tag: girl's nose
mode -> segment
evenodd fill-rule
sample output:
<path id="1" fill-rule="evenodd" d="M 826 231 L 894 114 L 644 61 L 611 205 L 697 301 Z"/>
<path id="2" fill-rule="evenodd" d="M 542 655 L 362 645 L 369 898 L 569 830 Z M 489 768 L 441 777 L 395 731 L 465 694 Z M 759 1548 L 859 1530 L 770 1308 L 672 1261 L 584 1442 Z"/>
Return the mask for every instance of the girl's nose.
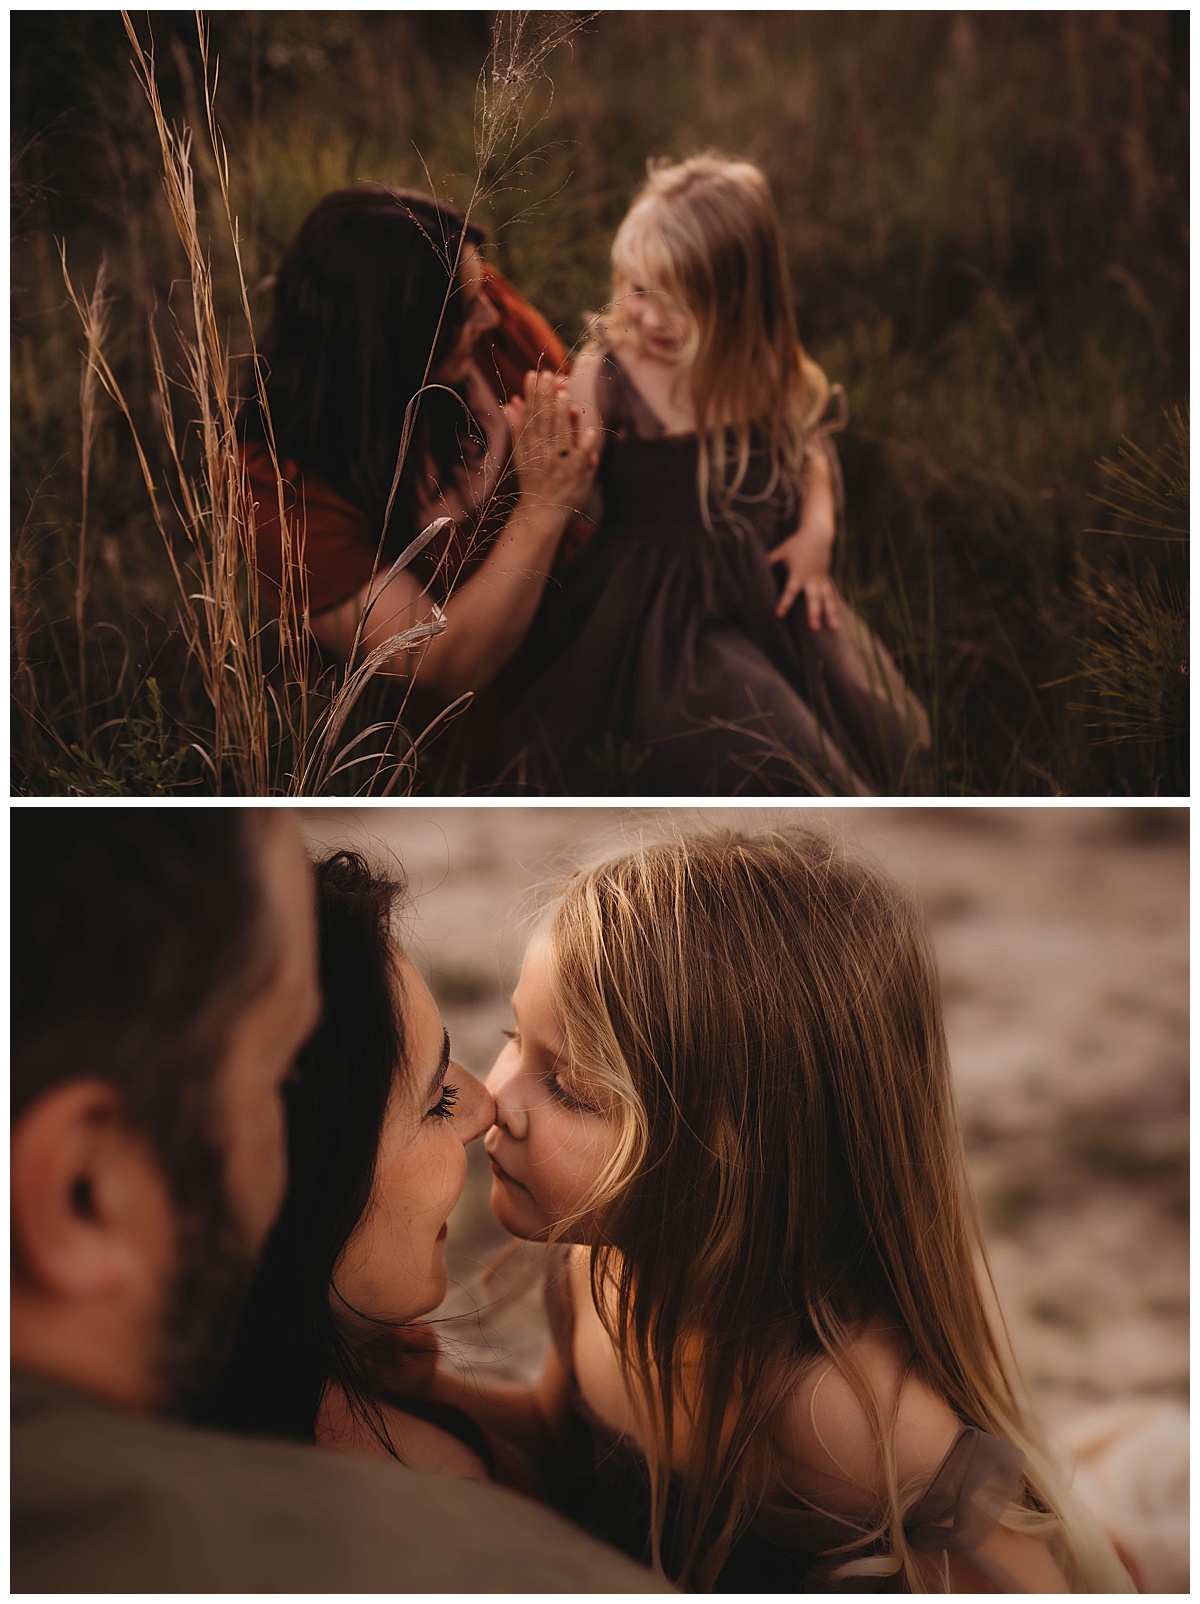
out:
<path id="1" fill-rule="evenodd" d="M 502 1059 L 494 1066 L 487 1079 L 487 1090 L 495 1098 L 495 1123 L 504 1129 L 515 1139 L 523 1139 L 528 1131 L 528 1113 L 516 1094 L 518 1077 L 513 1066 L 504 1066 Z"/>
<path id="2" fill-rule="evenodd" d="M 458 1092 L 458 1104 L 455 1110 L 455 1125 L 464 1145 L 482 1135 L 495 1121 L 495 1104 L 490 1090 L 478 1079 L 455 1062 L 452 1068 Z"/>

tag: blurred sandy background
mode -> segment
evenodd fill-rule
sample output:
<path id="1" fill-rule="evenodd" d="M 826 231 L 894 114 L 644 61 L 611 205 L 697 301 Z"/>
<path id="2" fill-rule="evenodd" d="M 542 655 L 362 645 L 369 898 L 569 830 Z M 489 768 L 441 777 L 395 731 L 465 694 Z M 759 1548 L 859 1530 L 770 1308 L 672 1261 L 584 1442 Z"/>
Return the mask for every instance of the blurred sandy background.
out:
<path id="1" fill-rule="evenodd" d="M 1083 1462 L 1080 1487 L 1136 1558 L 1145 1591 L 1187 1590 L 1188 1202 L 1188 818 L 1181 808 L 811 808 L 805 814 L 884 866 L 924 907 L 938 951 L 958 1094 L 998 1290 L 1019 1359 L 1045 1418 Z M 563 868 L 672 822 L 708 817 L 766 822 L 787 810 L 400 806 L 368 809 L 305 809 L 301 815 L 313 847 L 353 846 L 373 857 L 399 856 L 415 896 L 408 923 L 409 946 L 443 1009 L 458 1060 L 482 1076 L 499 1049 L 526 921 Z M 453 1306 L 477 1307 L 476 1273 L 505 1243 L 486 1206 L 490 1177 L 477 1147 L 466 1193 L 452 1221 Z M 492 1321 L 471 1361 L 502 1363 L 502 1347 L 530 1365 L 541 1341 L 536 1295 L 526 1295 Z"/>

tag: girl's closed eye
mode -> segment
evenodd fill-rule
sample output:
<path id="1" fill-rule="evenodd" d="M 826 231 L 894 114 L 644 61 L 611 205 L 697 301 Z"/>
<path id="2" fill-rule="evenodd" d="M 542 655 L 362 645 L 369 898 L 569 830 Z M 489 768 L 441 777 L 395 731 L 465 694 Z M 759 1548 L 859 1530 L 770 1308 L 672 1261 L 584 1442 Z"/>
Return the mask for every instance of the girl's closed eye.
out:
<path id="1" fill-rule="evenodd" d="M 551 1071 L 545 1077 L 546 1084 L 552 1096 L 565 1107 L 582 1112 L 593 1113 L 600 1112 L 595 1105 L 579 1095 L 577 1090 L 564 1084 L 558 1071 Z M 520 1032 L 513 1028 L 503 1026 L 500 1033 L 519 1050 L 521 1043 Z"/>
<path id="2" fill-rule="evenodd" d="M 580 1097 L 576 1091 L 566 1087 L 557 1072 L 552 1072 L 547 1078 L 547 1083 L 553 1097 L 565 1107 L 581 1112 L 594 1114 L 599 1112 L 595 1105 Z"/>

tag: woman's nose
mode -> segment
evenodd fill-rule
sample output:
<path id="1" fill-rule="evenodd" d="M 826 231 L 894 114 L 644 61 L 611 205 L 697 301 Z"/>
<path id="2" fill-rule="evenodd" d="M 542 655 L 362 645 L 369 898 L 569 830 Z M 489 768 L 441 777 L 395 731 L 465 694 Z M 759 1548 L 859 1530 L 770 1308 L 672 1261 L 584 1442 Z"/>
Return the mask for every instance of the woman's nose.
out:
<path id="1" fill-rule="evenodd" d="M 501 321 L 500 313 L 487 295 L 481 294 L 478 304 L 476 313 L 477 323 L 482 333 L 490 329 L 496 327 Z"/>
<path id="2" fill-rule="evenodd" d="M 453 1064 L 453 1071 L 458 1091 L 458 1104 L 455 1110 L 455 1125 L 464 1145 L 479 1137 L 495 1122 L 496 1110 L 492 1094 L 480 1080 L 457 1064 Z"/>
<path id="3" fill-rule="evenodd" d="M 517 1073 L 514 1066 L 505 1064 L 503 1053 L 487 1077 L 487 1089 L 495 1100 L 495 1123 L 503 1128 L 516 1139 L 521 1139 L 528 1131 L 528 1115 L 516 1094 Z"/>

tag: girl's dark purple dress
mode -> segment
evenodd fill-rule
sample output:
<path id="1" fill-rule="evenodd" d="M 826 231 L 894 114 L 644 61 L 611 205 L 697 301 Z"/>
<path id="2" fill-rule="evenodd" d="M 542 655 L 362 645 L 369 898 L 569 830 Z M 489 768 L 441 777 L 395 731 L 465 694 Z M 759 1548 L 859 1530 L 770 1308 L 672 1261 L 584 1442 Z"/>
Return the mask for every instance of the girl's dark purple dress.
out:
<path id="1" fill-rule="evenodd" d="M 684 795 L 792 794 L 861 795 L 900 788 L 918 752 L 929 744 L 928 719 L 885 648 L 847 607 L 837 630 L 811 630 L 802 600 L 781 620 L 774 617 L 779 585 L 766 554 L 796 530 L 798 502 L 784 490 L 765 498 L 766 454 L 754 455 L 733 515 L 705 528 L 697 488 L 697 436 L 670 435 L 611 351 L 601 364 L 597 395 L 607 437 L 600 475 L 605 511 L 599 528 L 556 590 L 548 592 L 539 623 L 539 671 L 500 729 L 502 749 L 513 754 L 505 780 L 521 788 L 568 795 L 626 792 Z"/>

